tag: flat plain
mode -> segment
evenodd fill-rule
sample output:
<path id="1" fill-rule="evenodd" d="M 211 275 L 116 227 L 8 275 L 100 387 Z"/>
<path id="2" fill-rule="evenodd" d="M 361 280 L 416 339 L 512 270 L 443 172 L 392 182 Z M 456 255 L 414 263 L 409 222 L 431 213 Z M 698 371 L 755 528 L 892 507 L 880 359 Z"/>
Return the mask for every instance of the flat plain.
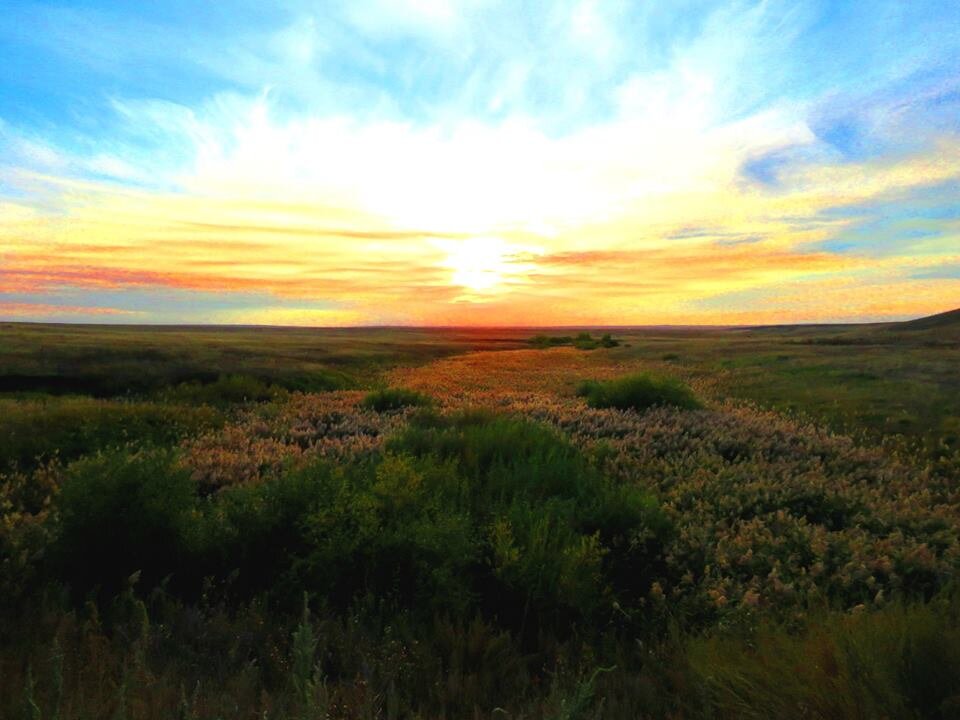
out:
<path id="1" fill-rule="evenodd" d="M 960 605 L 954 583 L 960 556 L 960 319 L 956 312 L 905 324 L 747 328 L 329 329 L 0 325 L 0 589 L 2 597 L 0 712 L 4 717 L 474 717 L 954 717 L 960 705 Z"/>

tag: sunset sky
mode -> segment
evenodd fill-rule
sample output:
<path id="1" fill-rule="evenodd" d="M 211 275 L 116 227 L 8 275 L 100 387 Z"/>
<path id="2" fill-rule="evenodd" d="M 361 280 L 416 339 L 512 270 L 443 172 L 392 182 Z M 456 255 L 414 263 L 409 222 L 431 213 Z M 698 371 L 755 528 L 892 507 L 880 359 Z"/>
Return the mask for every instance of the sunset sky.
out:
<path id="1" fill-rule="evenodd" d="M 581 325 L 585 324 L 722 324 L 901 319 L 960 307 L 960 3 L 953 1 L 790 2 L 413 0 L 27 3 L 7 0 L 0 7 L 0 319 L 148 323 Z"/>

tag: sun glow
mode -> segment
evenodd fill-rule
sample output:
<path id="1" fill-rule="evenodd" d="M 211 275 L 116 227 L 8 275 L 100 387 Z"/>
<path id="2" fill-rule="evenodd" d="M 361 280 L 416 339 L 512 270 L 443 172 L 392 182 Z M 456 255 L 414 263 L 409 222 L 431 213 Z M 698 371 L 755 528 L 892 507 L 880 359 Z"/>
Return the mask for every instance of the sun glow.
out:
<path id="1" fill-rule="evenodd" d="M 476 293 L 489 293 L 501 287 L 511 272 L 507 244 L 499 238 L 472 238 L 456 243 L 447 243 L 449 253 L 443 265 L 452 270 L 451 283 Z"/>

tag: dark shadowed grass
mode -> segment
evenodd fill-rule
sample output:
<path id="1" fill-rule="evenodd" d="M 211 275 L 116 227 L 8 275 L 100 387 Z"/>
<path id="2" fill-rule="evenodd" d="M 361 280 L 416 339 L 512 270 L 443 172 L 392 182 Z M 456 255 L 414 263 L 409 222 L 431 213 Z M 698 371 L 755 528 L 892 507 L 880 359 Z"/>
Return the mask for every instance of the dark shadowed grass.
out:
<path id="1" fill-rule="evenodd" d="M 282 385 L 274 385 L 255 377 L 240 375 L 222 375 L 208 384 L 195 381 L 181 384 L 164 393 L 165 397 L 174 401 L 217 406 L 267 401 L 275 398 L 286 390 Z"/>
<path id="2" fill-rule="evenodd" d="M 798 633 L 775 627 L 763 627 L 750 637 L 725 635 L 689 641 L 687 651 L 694 672 L 704 679 L 709 699 L 719 718 L 792 718 L 809 717 L 857 720 L 866 717 L 955 719 L 960 711 L 960 603 L 955 592 L 947 592 L 926 605 L 893 602 L 881 610 L 850 615 L 834 614 L 814 620 Z"/>
<path id="3" fill-rule="evenodd" d="M 644 373 L 640 373 L 608 381 L 587 381 L 578 386 L 578 395 L 585 397 L 590 407 L 641 410 L 663 406 L 685 409 L 697 409 L 703 406 L 686 384 L 674 378 L 656 376 Z"/>

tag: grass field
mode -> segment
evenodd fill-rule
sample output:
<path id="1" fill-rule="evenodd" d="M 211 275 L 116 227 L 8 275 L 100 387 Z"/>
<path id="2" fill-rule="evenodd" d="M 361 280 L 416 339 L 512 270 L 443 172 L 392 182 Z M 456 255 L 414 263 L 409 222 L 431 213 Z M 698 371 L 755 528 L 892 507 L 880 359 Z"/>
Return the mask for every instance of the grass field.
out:
<path id="1" fill-rule="evenodd" d="M 751 328 L 374 329 L 190 328 L 0 325 L 0 716 L 15 718 L 478 718 L 956 718 L 960 712 L 960 597 L 955 581 L 960 555 L 960 320 L 952 314 L 900 325 Z"/>

